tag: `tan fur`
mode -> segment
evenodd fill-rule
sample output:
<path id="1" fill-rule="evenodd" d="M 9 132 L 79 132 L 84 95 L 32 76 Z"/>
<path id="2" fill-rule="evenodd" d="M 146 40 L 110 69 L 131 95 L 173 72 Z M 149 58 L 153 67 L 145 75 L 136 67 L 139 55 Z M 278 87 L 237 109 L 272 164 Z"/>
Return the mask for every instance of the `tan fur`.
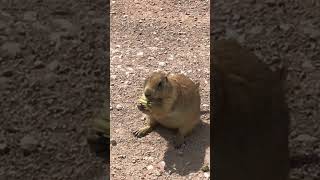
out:
<path id="1" fill-rule="evenodd" d="M 156 124 L 160 124 L 165 127 L 174 129 L 178 129 L 178 139 L 176 143 L 177 146 L 180 146 L 183 142 L 184 137 L 190 133 L 193 129 L 200 121 L 200 104 L 199 83 L 195 84 L 194 82 L 184 75 L 180 74 L 166 74 L 162 72 L 155 72 L 150 75 L 146 80 L 144 87 L 144 93 L 148 92 L 152 94 L 151 97 L 152 106 L 150 111 L 143 111 L 148 117 L 148 125 L 134 133 L 138 136 L 143 136 L 150 132 Z M 161 102 L 152 102 L 152 98 L 162 98 Z M 160 81 L 162 81 L 163 85 L 161 89 L 156 89 Z"/>

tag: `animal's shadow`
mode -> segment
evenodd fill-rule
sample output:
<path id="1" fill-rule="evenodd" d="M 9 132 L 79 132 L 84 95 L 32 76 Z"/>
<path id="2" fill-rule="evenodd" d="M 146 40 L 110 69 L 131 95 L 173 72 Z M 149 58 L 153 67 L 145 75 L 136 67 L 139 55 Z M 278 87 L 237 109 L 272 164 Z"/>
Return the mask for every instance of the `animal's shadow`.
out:
<path id="1" fill-rule="evenodd" d="M 174 142 L 176 135 L 176 131 L 170 130 L 160 126 L 154 130 L 161 136 L 166 139 L 168 143 L 168 147 L 165 153 L 164 157 L 165 167 L 165 171 L 173 173 L 173 172 L 178 174 L 182 176 L 185 176 L 193 172 L 199 171 L 204 164 L 204 161 L 206 150 L 210 145 L 210 124 L 202 122 L 193 130 L 193 132 L 185 138 L 185 144 L 181 148 L 177 149 L 174 148 Z"/>

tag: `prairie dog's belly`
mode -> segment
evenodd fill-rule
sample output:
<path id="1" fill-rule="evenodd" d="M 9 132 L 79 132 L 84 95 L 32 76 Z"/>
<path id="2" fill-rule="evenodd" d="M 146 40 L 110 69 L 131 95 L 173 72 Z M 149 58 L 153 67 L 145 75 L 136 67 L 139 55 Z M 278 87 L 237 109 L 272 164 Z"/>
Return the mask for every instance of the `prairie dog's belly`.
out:
<path id="1" fill-rule="evenodd" d="M 191 118 L 195 116 L 193 115 L 187 111 L 176 111 L 171 113 L 167 116 L 162 118 L 155 119 L 158 123 L 165 127 L 173 129 L 179 128 L 183 126 L 187 123 L 192 123 L 193 119 Z"/>

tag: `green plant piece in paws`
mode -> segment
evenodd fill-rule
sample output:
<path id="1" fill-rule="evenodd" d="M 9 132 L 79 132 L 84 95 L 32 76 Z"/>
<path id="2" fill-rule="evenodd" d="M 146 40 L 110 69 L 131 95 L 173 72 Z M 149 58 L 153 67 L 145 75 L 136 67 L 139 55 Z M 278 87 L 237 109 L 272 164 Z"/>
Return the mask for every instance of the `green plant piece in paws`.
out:
<path id="1" fill-rule="evenodd" d="M 140 103 L 146 107 L 147 109 L 151 107 L 150 101 L 148 101 L 148 99 L 144 96 L 143 96 L 138 100 L 139 102 Z"/>

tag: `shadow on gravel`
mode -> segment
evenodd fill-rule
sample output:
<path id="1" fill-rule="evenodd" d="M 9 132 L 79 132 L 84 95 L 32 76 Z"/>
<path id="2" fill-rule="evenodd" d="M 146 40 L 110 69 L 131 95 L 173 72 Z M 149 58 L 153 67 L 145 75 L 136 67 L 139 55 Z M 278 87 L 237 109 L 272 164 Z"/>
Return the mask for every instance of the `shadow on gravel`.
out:
<path id="1" fill-rule="evenodd" d="M 204 164 L 205 153 L 206 149 L 210 146 L 210 124 L 205 123 L 201 122 L 194 130 L 190 135 L 186 137 L 185 144 L 179 149 L 175 149 L 173 146 L 175 138 L 175 131 L 173 131 L 160 127 L 155 130 L 157 132 L 168 141 L 168 148 L 165 153 L 164 157 L 164 161 L 166 164 L 166 168 L 165 170 L 172 173 L 176 173 L 182 176 L 185 176 L 193 172 L 198 172 Z"/>

